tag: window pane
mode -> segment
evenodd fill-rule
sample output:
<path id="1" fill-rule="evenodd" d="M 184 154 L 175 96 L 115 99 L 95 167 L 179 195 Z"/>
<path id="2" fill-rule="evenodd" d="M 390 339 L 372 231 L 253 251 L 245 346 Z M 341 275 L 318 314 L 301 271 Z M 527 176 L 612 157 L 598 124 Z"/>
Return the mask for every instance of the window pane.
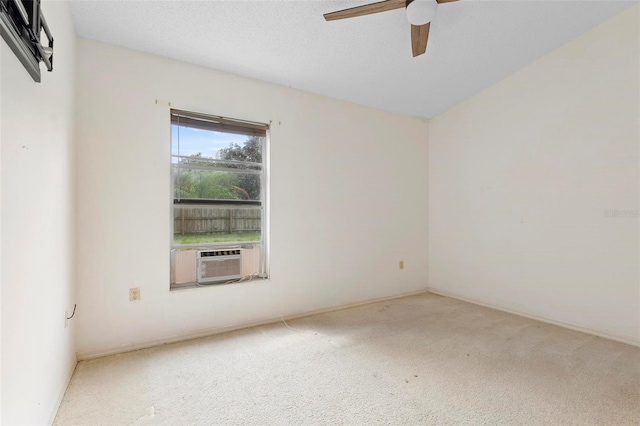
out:
<path id="1" fill-rule="evenodd" d="M 197 129 L 183 126 L 172 125 L 172 155 L 185 157 L 204 158 L 244 161 L 258 163 L 262 163 L 262 148 L 264 141 L 264 137 L 243 135 L 214 131 Z"/>
<path id="2" fill-rule="evenodd" d="M 172 165 L 189 168 L 223 168 L 244 170 L 262 171 L 262 163 L 242 162 L 239 160 L 215 159 L 213 158 L 203 157 L 199 154 L 198 154 L 186 157 L 182 156 L 172 156 Z"/>
<path id="3" fill-rule="evenodd" d="M 261 207 L 209 206 L 190 206 L 174 205 L 174 245 L 193 244 L 228 243 L 247 242 L 261 242 Z"/>
<path id="4" fill-rule="evenodd" d="M 174 168 L 173 172 L 174 182 L 174 199 L 233 200 L 261 201 L 261 174 L 213 170 Z"/>

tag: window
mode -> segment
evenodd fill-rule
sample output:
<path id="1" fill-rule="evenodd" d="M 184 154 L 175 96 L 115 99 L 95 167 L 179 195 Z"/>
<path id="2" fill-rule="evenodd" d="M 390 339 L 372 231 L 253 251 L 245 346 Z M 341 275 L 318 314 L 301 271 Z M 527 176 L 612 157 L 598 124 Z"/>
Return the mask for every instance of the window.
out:
<path id="1" fill-rule="evenodd" d="M 265 159 L 268 125 L 175 110 L 171 110 L 172 245 L 171 250 L 171 287 L 176 288 L 188 286 L 222 284 L 266 277 L 265 210 Z"/>

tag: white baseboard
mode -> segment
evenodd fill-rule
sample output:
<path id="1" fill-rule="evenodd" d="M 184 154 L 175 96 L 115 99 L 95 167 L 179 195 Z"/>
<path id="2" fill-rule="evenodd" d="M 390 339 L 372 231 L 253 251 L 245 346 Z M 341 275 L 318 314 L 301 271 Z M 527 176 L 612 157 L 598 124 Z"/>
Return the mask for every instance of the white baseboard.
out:
<path id="1" fill-rule="evenodd" d="M 512 309 L 490 301 L 472 298 L 440 289 L 429 287 L 428 290 L 431 293 L 463 301 L 493 309 L 509 313 L 550 324 L 580 332 L 616 341 L 630 345 L 640 347 L 640 339 L 632 336 L 624 336 L 612 334 L 598 330 L 585 327 L 551 318 L 543 317 L 530 313 Z"/>
<path id="2" fill-rule="evenodd" d="M 121 353 L 158 346 L 164 344 L 173 343 L 205 337 L 232 331 L 253 327 L 277 323 L 283 320 L 287 321 L 309 316 L 380 302 L 415 295 L 425 293 L 429 290 L 425 289 L 389 296 L 369 299 L 344 305 L 339 305 L 321 309 L 274 317 L 234 324 L 203 329 L 188 333 L 154 339 L 102 349 L 77 353 L 77 358 L 81 361 Z"/>
<path id="3" fill-rule="evenodd" d="M 52 425 L 55 420 L 59 407 L 63 399 L 72 377 L 78 362 L 77 358 L 78 357 L 74 356 L 69 366 L 65 383 L 59 394 L 55 405 L 53 411 L 50 415 L 48 424 Z"/>

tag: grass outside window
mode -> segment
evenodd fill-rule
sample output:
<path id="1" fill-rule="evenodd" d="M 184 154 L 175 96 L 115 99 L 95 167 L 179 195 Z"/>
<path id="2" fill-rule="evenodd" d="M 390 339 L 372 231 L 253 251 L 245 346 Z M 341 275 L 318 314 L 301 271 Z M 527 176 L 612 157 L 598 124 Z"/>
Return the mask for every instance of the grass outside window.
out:
<path id="1" fill-rule="evenodd" d="M 255 242 L 261 242 L 261 235 L 260 231 L 239 231 L 241 232 L 227 233 L 209 233 L 187 234 L 182 235 L 178 234 L 174 235 L 174 245 L 199 244 L 224 243 Z"/>

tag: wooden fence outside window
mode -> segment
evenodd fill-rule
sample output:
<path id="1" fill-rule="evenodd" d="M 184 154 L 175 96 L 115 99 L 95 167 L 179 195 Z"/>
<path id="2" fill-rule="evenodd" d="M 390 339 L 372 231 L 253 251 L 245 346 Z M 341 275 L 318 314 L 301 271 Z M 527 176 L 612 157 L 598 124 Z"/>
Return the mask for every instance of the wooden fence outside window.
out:
<path id="1" fill-rule="evenodd" d="M 212 233 L 228 233 L 254 231 L 261 231 L 261 209 L 233 208 L 200 208 L 182 207 L 175 208 L 174 221 L 174 234 L 178 234 L 182 235 L 187 234 Z"/>

